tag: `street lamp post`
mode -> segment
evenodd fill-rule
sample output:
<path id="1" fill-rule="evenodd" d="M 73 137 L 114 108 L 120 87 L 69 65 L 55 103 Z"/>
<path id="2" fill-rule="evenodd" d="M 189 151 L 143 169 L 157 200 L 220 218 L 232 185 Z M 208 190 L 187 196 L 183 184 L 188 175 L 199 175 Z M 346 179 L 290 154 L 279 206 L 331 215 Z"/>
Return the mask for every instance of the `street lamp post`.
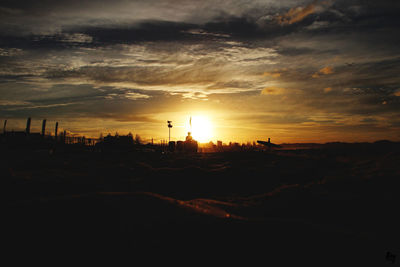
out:
<path id="1" fill-rule="evenodd" d="M 173 127 L 171 123 L 173 122 L 171 121 L 167 121 L 169 130 L 169 143 L 170 141 L 170 132 L 172 127 Z"/>

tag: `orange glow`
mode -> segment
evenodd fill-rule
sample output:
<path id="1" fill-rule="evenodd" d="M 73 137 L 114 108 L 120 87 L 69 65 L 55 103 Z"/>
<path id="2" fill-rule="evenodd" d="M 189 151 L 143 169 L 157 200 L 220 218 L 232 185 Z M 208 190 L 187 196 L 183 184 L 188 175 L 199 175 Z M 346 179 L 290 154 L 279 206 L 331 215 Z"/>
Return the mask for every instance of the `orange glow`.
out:
<path id="1" fill-rule="evenodd" d="M 194 139 L 200 142 L 206 142 L 210 141 L 213 137 L 213 126 L 211 120 L 206 116 L 200 115 L 198 116 L 193 116 L 191 119 L 191 126 L 189 121 L 187 122 L 186 127 L 187 132 L 191 132 Z"/>

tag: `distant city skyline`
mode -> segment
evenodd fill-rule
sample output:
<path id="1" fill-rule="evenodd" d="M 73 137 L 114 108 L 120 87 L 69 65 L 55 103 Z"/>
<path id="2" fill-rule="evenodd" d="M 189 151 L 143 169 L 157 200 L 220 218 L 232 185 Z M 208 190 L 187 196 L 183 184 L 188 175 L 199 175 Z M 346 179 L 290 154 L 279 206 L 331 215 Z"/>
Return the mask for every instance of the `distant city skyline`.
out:
<path id="1" fill-rule="evenodd" d="M 271 139 L 275 143 L 316 142 L 371 142 L 384 139 L 400 142 L 400 16 L 400 2 L 392 0 L 373 1 L 347 0 L 308 1 L 304 0 L 262 0 L 196 1 L 192 0 L 106 1 L 102 0 L 84 1 L 4 1 L 0 5 L 0 121 L 8 120 L 7 130 L 24 130 L 27 118 L 32 117 L 32 132 L 41 132 L 42 119 L 47 119 L 47 131 L 52 131 L 57 120 L 60 130 L 96 138 L 101 134 L 139 134 L 144 140 L 168 140 L 167 120 L 173 121 L 170 140 L 184 140 L 188 130 L 187 126 L 190 116 L 204 118 L 196 131 L 200 141 L 242 142 Z"/>

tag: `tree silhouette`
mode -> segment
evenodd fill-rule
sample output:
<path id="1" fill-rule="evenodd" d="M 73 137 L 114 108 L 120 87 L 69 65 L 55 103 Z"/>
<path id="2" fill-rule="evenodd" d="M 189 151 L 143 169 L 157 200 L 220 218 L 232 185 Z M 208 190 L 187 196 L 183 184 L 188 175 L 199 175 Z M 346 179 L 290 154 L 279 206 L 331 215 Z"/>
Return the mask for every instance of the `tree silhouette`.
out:
<path id="1" fill-rule="evenodd" d="M 136 134 L 135 137 L 135 143 L 137 144 L 141 144 L 142 140 L 140 136 L 141 135 Z"/>

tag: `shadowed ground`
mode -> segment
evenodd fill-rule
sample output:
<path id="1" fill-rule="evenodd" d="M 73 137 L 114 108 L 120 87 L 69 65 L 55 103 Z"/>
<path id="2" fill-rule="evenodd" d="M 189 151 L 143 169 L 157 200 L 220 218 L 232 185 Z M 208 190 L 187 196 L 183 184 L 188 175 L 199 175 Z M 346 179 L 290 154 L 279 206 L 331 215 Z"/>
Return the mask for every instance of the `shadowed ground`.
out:
<path id="1" fill-rule="evenodd" d="M 6 200 L 6 209 L 4 215 L 7 248 L 11 251 L 69 251 L 73 255 L 79 251 L 94 252 L 107 251 L 135 257 L 147 252 L 165 253 L 172 257 L 187 255 L 204 260 L 210 259 L 213 255 L 223 262 L 235 262 L 239 260 L 270 263 L 323 265 L 336 264 L 367 266 L 386 265 L 385 255 L 387 251 L 398 251 L 400 242 L 398 211 L 399 196 L 400 154 L 397 145 L 374 144 L 361 150 L 351 145 L 290 151 L 219 153 L 189 155 L 135 152 L 96 153 L 59 150 L 52 154 L 47 151 L 3 150 L 1 165 L 3 194 Z"/>

